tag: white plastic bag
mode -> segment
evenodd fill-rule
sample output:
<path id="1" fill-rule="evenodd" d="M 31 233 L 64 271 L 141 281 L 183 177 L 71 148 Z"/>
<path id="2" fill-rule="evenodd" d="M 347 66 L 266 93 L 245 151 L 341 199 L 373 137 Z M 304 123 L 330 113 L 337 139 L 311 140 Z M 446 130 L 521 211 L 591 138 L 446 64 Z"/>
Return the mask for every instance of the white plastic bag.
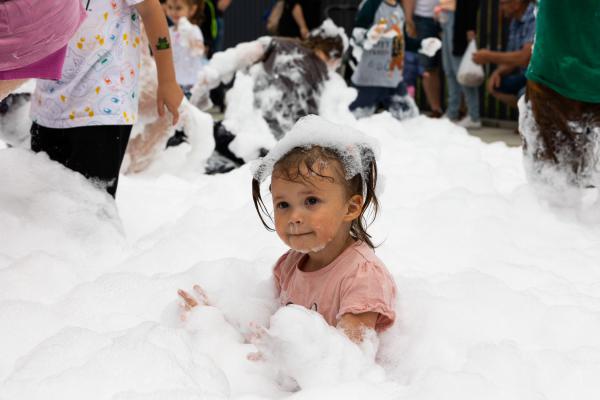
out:
<path id="1" fill-rule="evenodd" d="M 483 67 L 473 62 L 472 57 L 473 54 L 477 49 L 475 40 L 471 40 L 461 61 L 457 75 L 457 81 L 463 86 L 472 87 L 476 87 L 482 84 L 485 78 Z"/>

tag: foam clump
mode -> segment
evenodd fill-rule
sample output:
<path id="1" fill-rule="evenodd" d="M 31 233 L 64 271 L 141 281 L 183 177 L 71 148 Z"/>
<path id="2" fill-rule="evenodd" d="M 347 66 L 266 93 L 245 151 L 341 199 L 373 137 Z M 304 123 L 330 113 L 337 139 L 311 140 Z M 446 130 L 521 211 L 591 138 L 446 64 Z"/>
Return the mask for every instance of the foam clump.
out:
<path id="1" fill-rule="evenodd" d="M 190 338 L 184 331 L 165 328 L 153 323 L 145 323 L 124 332 L 114 332 L 109 337 L 79 328 L 65 328 L 41 343 L 34 353 L 19 360 L 14 372 L 4 383 L 0 393 L 7 398 L 26 398 L 30 400 L 56 398 L 68 399 L 85 398 L 130 400 L 142 398 L 185 398 L 226 399 L 230 393 L 229 384 L 224 374 L 210 358 L 200 353 L 190 351 L 191 343 Z"/>
<path id="2" fill-rule="evenodd" d="M 348 38 L 343 28 L 338 26 L 329 18 L 328 18 L 318 27 L 311 31 L 311 36 L 318 36 L 328 38 L 333 38 L 340 37 L 343 43 L 343 49 L 344 53 L 348 48 L 349 44 Z"/>
<path id="3" fill-rule="evenodd" d="M 363 351 L 346 337 L 344 333 L 327 324 L 320 314 L 299 306 L 290 305 L 279 309 L 271 318 L 270 327 L 267 332 L 264 344 L 257 347 L 263 352 L 266 359 L 278 367 L 282 373 L 294 379 L 302 389 L 334 385 L 359 380 L 374 383 L 384 381 L 385 374 L 382 368 L 375 364 L 373 352 Z"/>
<path id="4" fill-rule="evenodd" d="M 266 156 L 254 162 L 251 166 L 252 173 L 255 179 L 262 182 L 272 174 L 274 165 L 283 157 L 296 147 L 307 148 L 318 146 L 336 151 L 343 165 L 346 179 L 350 179 L 359 174 L 365 179 L 369 164 L 378 155 L 378 145 L 375 139 L 367 136 L 359 130 L 343 125 L 336 124 L 316 115 L 310 115 L 300 119 L 294 126 L 271 150 Z"/>

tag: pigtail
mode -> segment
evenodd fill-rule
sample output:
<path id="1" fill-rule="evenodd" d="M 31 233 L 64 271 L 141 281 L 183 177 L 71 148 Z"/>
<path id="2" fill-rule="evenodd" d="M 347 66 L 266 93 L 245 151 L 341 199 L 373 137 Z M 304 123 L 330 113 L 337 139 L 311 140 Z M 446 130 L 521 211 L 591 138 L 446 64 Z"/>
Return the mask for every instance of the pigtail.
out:
<path id="1" fill-rule="evenodd" d="M 367 232 L 367 228 L 372 224 L 376 217 L 379 210 L 379 202 L 376 193 L 376 187 L 378 174 L 376 161 L 370 149 L 365 149 L 362 155 L 363 160 L 368 160 L 364 175 L 358 174 L 351 180 L 356 183 L 357 193 L 364 195 L 364 202 L 362 210 L 358 218 L 351 223 L 350 234 L 354 239 L 362 241 L 372 248 L 377 247 L 373 244 L 371 235 Z"/>
<path id="2" fill-rule="evenodd" d="M 262 223 L 268 231 L 274 231 L 274 228 L 268 225 L 263 216 L 267 216 L 269 220 L 273 223 L 273 219 L 263 201 L 261 196 L 260 189 L 260 182 L 255 178 L 253 178 L 252 183 L 252 195 L 255 208 Z"/>

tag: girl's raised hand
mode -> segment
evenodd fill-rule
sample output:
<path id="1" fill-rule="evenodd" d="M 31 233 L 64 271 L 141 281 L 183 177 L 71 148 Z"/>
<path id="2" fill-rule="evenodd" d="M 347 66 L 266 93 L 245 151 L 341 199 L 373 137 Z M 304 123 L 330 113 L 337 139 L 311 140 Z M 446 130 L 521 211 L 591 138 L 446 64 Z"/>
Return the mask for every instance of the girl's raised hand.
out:
<path id="1" fill-rule="evenodd" d="M 183 321 L 187 320 L 189 314 L 195 306 L 201 305 L 210 306 L 211 304 L 204 290 L 197 284 L 193 286 L 193 295 L 181 289 L 177 291 L 178 294 L 183 301 L 180 304 L 180 319 Z"/>

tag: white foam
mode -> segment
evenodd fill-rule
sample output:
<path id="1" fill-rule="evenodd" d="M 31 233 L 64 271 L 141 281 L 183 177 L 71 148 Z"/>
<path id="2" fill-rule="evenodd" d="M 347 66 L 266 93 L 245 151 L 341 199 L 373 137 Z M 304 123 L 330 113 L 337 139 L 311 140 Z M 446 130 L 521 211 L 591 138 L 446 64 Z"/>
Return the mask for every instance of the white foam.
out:
<path id="1" fill-rule="evenodd" d="M 256 179 L 261 182 L 271 175 L 274 165 L 285 155 L 298 146 L 308 148 L 318 146 L 334 150 L 339 156 L 345 170 L 345 178 L 349 179 L 359 174 L 364 177 L 368 174 L 368 167 L 373 157 L 377 158 L 378 148 L 376 141 L 353 128 L 333 123 L 319 116 L 311 115 L 300 119 L 294 126 L 292 130 L 285 135 L 267 155 L 252 164 L 253 173 Z"/>
<path id="2" fill-rule="evenodd" d="M 377 162 L 386 187 L 380 195 L 381 213 L 369 230 L 378 244 L 377 254 L 386 264 L 398 284 L 397 324 L 381 335 L 375 364 L 355 350 L 347 340 L 313 313 L 295 307 L 274 312 L 277 306 L 270 280 L 272 265 L 287 250 L 274 233 L 266 231 L 257 217 L 250 195 L 251 170 L 246 166 L 224 175 L 184 179 L 170 174 L 121 178 L 117 195 L 118 215 L 110 198 L 77 174 L 66 170 L 44 156 L 17 149 L 0 149 L 0 321 L 0 399 L 223 399 L 449 399 L 593 399 L 600 391 L 600 227 L 590 217 L 600 213 L 599 205 L 582 203 L 588 214 L 544 205 L 526 179 L 520 150 L 500 143 L 486 144 L 446 121 L 418 117 L 401 123 L 384 113 L 346 124 L 381 144 Z M 176 288 L 188 289 L 196 282 L 204 288 L 213 305 L 195 311 L 189 327 L 178 323 Z M 271 361 L 251 362 L 245 357 L 259 348 L 243 341 L 251 320 L 268 328 L 280 351 Z"/>

